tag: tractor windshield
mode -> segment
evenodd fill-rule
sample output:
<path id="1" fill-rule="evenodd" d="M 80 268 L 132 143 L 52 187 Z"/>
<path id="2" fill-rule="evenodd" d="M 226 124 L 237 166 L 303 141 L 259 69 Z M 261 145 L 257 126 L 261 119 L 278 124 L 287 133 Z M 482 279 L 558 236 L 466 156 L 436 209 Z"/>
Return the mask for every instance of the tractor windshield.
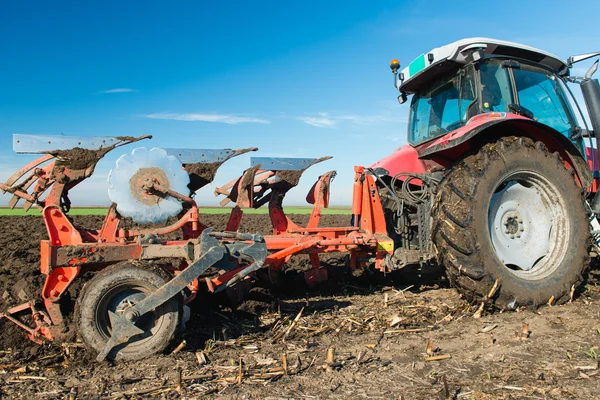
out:
<path id="1" fill-rule="evenodd" d="M 476 88 L 472 66 L 468 66 L 457 73 L 453 73 L 445 79 L 440 79 L 416 93 L 412 99 L 409 123 L 409 143 L 418 144 L 435 137 L 460 127 L 467 121 L 467 117 L 476 99 Z"/>

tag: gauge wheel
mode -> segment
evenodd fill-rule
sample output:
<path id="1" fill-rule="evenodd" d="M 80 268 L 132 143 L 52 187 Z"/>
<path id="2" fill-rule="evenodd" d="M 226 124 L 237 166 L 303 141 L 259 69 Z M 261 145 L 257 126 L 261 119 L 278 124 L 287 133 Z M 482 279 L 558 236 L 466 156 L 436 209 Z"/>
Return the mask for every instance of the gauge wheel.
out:
<path id="1" fill-rule="evenodd" d="M 97 352 L 101 351 L 111 335 L 112 330 L 109 315 L 109 311 L 120 314 L 141 301 L 169 280 L 163 271 L 151 269 L 147 266 L 126 263 L 116 265 L 99 272 L 85 285 L 77 302 L 77 320 L 79 333 L 87 347 Z M 115 347 L 108 355 L 107 359 L 128 360 L 139 360 L 161 352 L 168 346 L 177 332 L 180 319 L 180 296 L 175 296 L 154 310 L 143 315 L 139 318 L 135 325 L 145 332 L 131 338 L 126 342 Z"/>
<path id="2" fill-rule="evenodd" d="M 470 301 L 490 301 L 499 308 L 513 309 L 520 305 L 537 306 L 550 302 L 561 303 L 569 300 L 572 290 L 582 283 L 584 272 L 589 263 L 590 238 L 588 216 L 583 192 L 574 179 L 574 170 L 567 168 L 558 153 L 550 153 L 542 143 L 526 138 L 509 137 L 484 146 L 477 152 L 456 163 L 440 183 L 433 209 L 433 240 L 451 283 Z"/>

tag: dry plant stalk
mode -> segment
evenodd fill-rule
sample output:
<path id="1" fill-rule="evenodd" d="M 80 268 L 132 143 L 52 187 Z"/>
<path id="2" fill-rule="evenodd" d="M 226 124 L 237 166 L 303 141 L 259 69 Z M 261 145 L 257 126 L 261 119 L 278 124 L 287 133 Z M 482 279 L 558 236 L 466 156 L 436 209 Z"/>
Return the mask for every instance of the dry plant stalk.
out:
<path id="1" fill-rule="evenodd" d="M 365 353 L 363 350 L 360 350 L 358 354 L 357 353 L 356 362 L 357 364 L 361 364 L 362 361 Z"/>
<path id="2" fill-rule="evenodd" d="M 286 374 L 287 376 L 288 372 L 288 365 L 287 354 L 285 351 L 282 355 L 282 367 L 285 375 Z"/>
<path id="3" fill-rule="evenodd" d="M 521 340 L 525 340 L 529 338 L 531 332 L 529 330 L 529 324 L 527 323 L 523 323 L 522 328 L 521 336 Z"/>
<path id="4" fill-rule="evenodd" d="M 486 299 L 490 299 L 493 297 L 497 290 L 499 285 L 499 281 L 497 278 L 494 284 L 490 290 L 487 296 L 486 295 Z"/>
<path id="5" fill-rule="evenodd" d="M 335 363 L 335 346 L 332 346 L 328 348 L 326 361 L 322 368 L 326 369 L 324 370 L 328 372 L 334 371 L 333 370 L 333 366 Z"/>
<path id="6" fill-rule="evenodd" d="M 181 392 L 183 387 L 182 384 L 183 381 L 182 376 L 182 372 L 183 372 L 181 367 L 177 367 L 176 384 L 176 390 L 179 392 Z"/>
<path id="7" fill-rule="evenodd" d="M 327 357 L 327 361 L 329 364 L 333 364 L 335 361 L 335 346 L 332 346 L 328 348 Z"/>
<path id="8" fill-rule="evenodd" d="M 285 342 L 286 339 L 291 332 L 297 324 L 302 315 L 302 314 L 304 310 L 304 306 L 303 306 L 290 325 L 284 333 L 283 332 L 282 338 L 282 342 Z M 273 342 L 277 340 L 280 337 L 276 337 L 279 335 L 275 335 L 277 336 L 273 339 Z"/>
<path id="9" fill-rule="evenodd" d="M 339 335 L 339 334 L 345 325 L 346 323 L 346 321 L 342 321 L 339 326 L 335 329 L 335 332 L 334 330 L 336 336 Z"/>
<path id="10" fill-rule="evenodd" d="M 426 354 L 429 356 L 432 356 L 433 354 L 433 346 L 432 341 L 429 340 L 427 344 L 426 350 Z"/>
<path id="11" fill-rule="evenodd" d="M 478 319 L 481 318 L 485 304 L 486 303 L 482 301 L 481 304 L 478 309 L 473 315 L 473 319 L 474 318 Z"/>
<path id="12" fill-rule="evenodd" d="M 178 353 L 185 348 L 186 344 L 187 344 L 186 340 L 184 340 L 172 351 L 171 355 L 174 355 Z"/>
<path id="13" fill-rule="evenodd" d="M 447 382 L 446 375 L 443 375 L 442 378 L 443 385 L 444 391 L 444 395 L 446 399 L 451 399 L 451 397 L 448 384 Z"/>
<path id="14" fill-rule="evenodd" d="M 424 358 L 425 361 L 439 361 L 449 359 L 453 358 L 452 357 L 452 355 L 448 354 L 444 355 L 442 355 L 427 357 Z"/>
<path id="15" fill-rule="evenodd" d="M 575 291 L 575 287 L 573 284 L 570 291 L 570 298 L 569 303 L 572 303 L 574 297 Z"/>
<path id="16" fill-rule="evenodd" d="M 403 333 L 415 333 L 429 331 L 433 329 L 432 327 L 426 327 L 424 328 L 411 328 L 405 329 L 387 330 L 382 333 L 386 334 Z"/>
<path id="17" fill-rule="evenodd" d="M 204 365 L 208 363 L 208 361 L 204 351 L 201 350 L 195 353 L 195 354 L 197 361 L 199 365 Z"/>
<path id="18" fill-rule="evenodd" d="M 237 380 L 237 384 L 239 385 L 242 383 L 243 373 L 243 369 L 242 358 L 239 359 L 239 364 Z"/>
<path id="19" fill-rule="evenodd" d="M 48 378 L 43 376 L 24 375 L 20 375 L 22 376 L 17 376 L 16 379 L 21 380 L 48 380 Z"/>
<path id="20" fill-rule="evenodd" d="M 398 316 L 400 315 L 395 315 L 397 316 L 394 316 L 390 323 L 390 327 L 392 327 L 399 324 L 405 318 Z"/>

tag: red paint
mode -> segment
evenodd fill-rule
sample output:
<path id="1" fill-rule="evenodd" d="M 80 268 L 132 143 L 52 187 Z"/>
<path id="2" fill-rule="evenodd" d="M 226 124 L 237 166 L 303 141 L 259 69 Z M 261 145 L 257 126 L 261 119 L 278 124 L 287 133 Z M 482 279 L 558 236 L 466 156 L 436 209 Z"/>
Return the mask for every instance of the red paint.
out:
<path id="1" fill-rule="evenodd" d="M 243 215 L 243 211 L 240 207 L 236 205 L 232 210 L 227 224 L 226 227 L 226 231 L 233 232 L 237 232 L 239 229 L 241 222 L 242 217 Z"/>
<path id="2" fill-rule="evenodd" d="M 416 149 L 408 144 L 397 149 L 390 155 L 378 161 L 371 166 L 371 168 L 376 168 L 381 167 L 387 170 L 390 176 L 395 176 L 396 174 L 405 172 L 419 174 L 427 172 L 424 162 L 418 158 L 418 154 Z"/>
<path id="3" fill-rule="evenodd" d="M 374 163 L 371 168 L 381 167 L 387 170 L 390 176 L 405 172 L 416 174 L 426 173 L 430 169 L 423 160 L 419 159 L 419 154 L 429 148 L 440 145 L 445 146 L 451 141 L 459 138 L 474 129 L 491 121 L 502 119 L 528 119 L 519 115 L 504 113 L 494 112 L 490 113 L 480 114 L 473 117 L 463 126 L 442 136 L 415 147 L 408 145 L 403 146 L 397 149 L 390 155 Z"/>
<path id="4" fill-rule="evenodd" d="M 586 157 L 588 165 L 591 171 L 598 171 L 599 162 L 599 154 L 597 149 L 586 147 L 585 149 L 586 153 Z M 592 192 L 595 194 L 600 186 L 600 178 L 594 178 L 592 184 Z"/>
<path id="5" fill-rule="evenodd" d="M 308 228 L 314 228 L 318 227 L 321 216 L 321 208 L 327 208 L 329 204 L 330 186 L 331 181 L 336 174 L 336 171 L 331 171 L 319 177 L 318 181 L 313 185 L 306 198 L 307 202 L 314 205 L 307 227 Z"/>

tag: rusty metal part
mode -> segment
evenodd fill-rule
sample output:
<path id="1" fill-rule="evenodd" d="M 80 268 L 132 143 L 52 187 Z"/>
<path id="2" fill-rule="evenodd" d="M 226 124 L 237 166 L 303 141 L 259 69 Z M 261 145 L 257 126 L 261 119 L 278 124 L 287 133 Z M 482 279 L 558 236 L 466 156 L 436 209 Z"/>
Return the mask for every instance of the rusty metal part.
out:
<path id="1" fill-rule="evenodd" d="M 212 149 L 165 149 L 169 155 L 174 155 L 180 160 L 184 168 L 189 173 L 190 181 L 188 187 L 192 193 L 212 182 L 218 169 L 222 164 L 230 159 L 249 152 L 253 152 L 259 149 L 255 147 L 235 150 L 229 149 L 214 150 Z"/>
<path id="2" fill-rule="evenodd" d="M 146 186 L 146 190 L 151 193 L 157 194 L 167 195 L 177 199 L 183 202 L 191 204 L 195 204 L 194 200 L 190 197 L 177 192 L 168 188 L 163 185 L 161 185 L 160 181 L 154 181 Z"/>
<path id="3" fill-rule="evenodd" d="M 52 341 L 53 337 L 51 330 L 49 329 L 52 322 L 47 314 L 42 311 L 38 310 L 34 303 L 35 302 L 28 302 L 9 309 L 5 312 L 0 314 L 0 319 L 5 318 L 26 331 L 29 339 L 37 343 L 41 343 L 41 337 Z M 28 326 L 13 316 L 24 311 L 30 311 L 35 327 Z"/>
<path id="4" fill-rule="evenodd" d="M 168 190 L 169 180 L 164 171 L 156 167 L 151 167 L 149 168 L 140 168 L 131 178 L 129 182 L 130 190 L 136 200 L 145 205 L 154 205 L 161 202 L 164 198 L 156 193 L 154 189 L 155 185 L 160 186 L 163 190 Z"/>

